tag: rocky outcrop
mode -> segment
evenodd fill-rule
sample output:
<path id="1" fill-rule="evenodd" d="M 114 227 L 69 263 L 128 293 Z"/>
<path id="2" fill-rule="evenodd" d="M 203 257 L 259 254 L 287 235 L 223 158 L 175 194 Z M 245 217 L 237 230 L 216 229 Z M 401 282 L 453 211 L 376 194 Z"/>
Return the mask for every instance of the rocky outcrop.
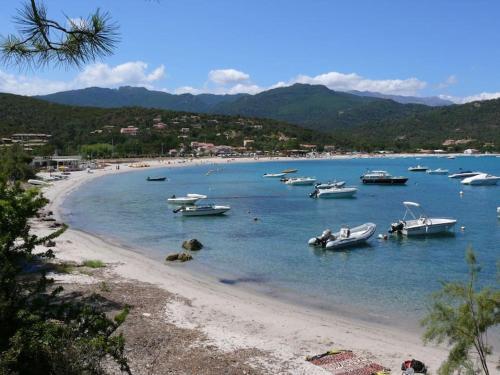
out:
<path id="1" fill-rule="evenodd" d="M 179 254 L 178 253 L 175 253 L 167 255 L 166 260 L 167 261 L 174 261 L 178 260 L 179 256 Z"/>
<path id="2" fill-rule="evenodd" d="M 195 251 L 199 250 L 203 248 L 203 244 L 201 242 L 196 239 L 189 239 L 191 240 L 187 240 L 182 243 L 182 247 L 187 250 L 194 251 Z"/>
<path id="3" fill-rule="evenodd" d="M 182 253 L 175 253 L 167 255 L 166 260 L 167 261 L 176 261 L 185 262 L 193 259 L 192 255 L 184 252 L 180 252 Z"/>

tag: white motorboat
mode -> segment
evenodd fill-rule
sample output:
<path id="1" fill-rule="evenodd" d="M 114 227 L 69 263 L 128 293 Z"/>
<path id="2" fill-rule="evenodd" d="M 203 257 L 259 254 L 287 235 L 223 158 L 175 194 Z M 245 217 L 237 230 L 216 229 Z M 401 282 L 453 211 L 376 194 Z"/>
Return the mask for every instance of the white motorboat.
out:
<path id="1" fill-rule="evenodd" d="M 335 187 L 327 189 L 316 189 L 312 194 L 311 192 L 310 197 L 315 198 L 352 198 L 356 194 L 358 189 L 353 187 L 342 187 L 340 188 Z"/>
<path id="2" fill-rule="evenodd" d="M 462 179 L 470 177 L 476 176 L 482 173 L 483 172 L 473 171 L 463 171 L 461 170 L 456 173 L 454 173 L 448 176 L 449 178 L 458 179 Z"/>
<path id="3" fill-rule="evenodd" d="M 417 166 L 410 167 L 409 166 L 408 171 L 417 172 L 424 172 L 428 170 L 429 168 L 426 166 L 417 165 Z"/>
<path id="4" fill-rule="evenodd" d="M 359 245 L 365 243 L 375 232 L 377 226 L 373 223 L 366 223 L 353 228 L 342 227 L 339 232 L 333 233 L 328 229 L 323 232 L 321 236 L 312 238 L 307 242 L 311 246 L 320 246 L 330 250 L 334 250 Z"/>
<path id="5" fill-rule="evenodd" d="M 280 178 L 286 175 L 286 173 L 267 173 L 263 175 L 263 177 L 268 178 Z"/>
<path id="6" fill-rule="evenodd" d="M 183 206 L 172 211 L 176 213 L 180 212 L 183 216 L 202 216 L 217 215 L 221 215 L 230 210 L 230 206 L 216 205 L 210 205 L 198 206 L 192 205 L 194 206 Z"/>
<path id="7" fill-rule="evenodd" d="M 449 171 L 448 169 L 444 169 L 439 168 L 432 170 L 430 169 L 426 171 L 427 174 L 434 175 L 446 175 L 450 172 Z"/>
<path id="8" fill-rule="evenodd" d="M 42 180 L 34 179 L 28 179 L 28 181 L 27 182 L 32 185 L 39 186 L 46 186 L 51 184 L 47 182 Z"/>
<path id="9" fill-rule="evenodd" d="M 344 181 L 332 181 L 334 182 L 320 183 L 316 184 L 315 187 L 317 189 L 324 189 L 339 188 L 344 187 L 346 182 Z"/>
<path id="10" fill-rule="evenodd" d="M 418 218 L 412 210 L 413 209 L 421 208 L 419 203 L 405 201 L 403 205 L 407 208 L 403 218 L 397 222 L 391 224 L 390 233 L 400 233 L 407 236 L 416 235 L 423 235 L 443 233 L 453 230 L 457 220 L 449 218 L 430 218 L 421 212 Z M 406 221 L 407 216 L 412 218 Z"/>
<path id="11" fill-rule="evenodd" d="M 500 177 L 484 173 L 482 173 L 475 176 L 470 177 L 466 178 L 461 181 L 462 184 L 473 185 L 495 185 L 500 181 Z"/>
<path id="12" fill-rule="evenodd" d="M 316 179 L 315 178 L 307 177 L 298 177 L 296 178 L 290 178 L 285 181 L 285 184 L 295 186 L 304 186 L 313 185 L 316 181 Z"/>
<path id="13" fill-rule="evenodd" d="M 497 208 L 497 215 L 500 219 L 500 206 L 498 207 Z"/>
<path id="14" fill-rule="evenodd" d="M 167 199 L 167 202 L 171 204 L 184 205 L 191 205 L 195 204 L 198 200 L 207 198 L 207 196 L 206 195 L 196 194 L 187 194 L 186 196 L 182 197 L 176 197 L 175 195 Z"/>

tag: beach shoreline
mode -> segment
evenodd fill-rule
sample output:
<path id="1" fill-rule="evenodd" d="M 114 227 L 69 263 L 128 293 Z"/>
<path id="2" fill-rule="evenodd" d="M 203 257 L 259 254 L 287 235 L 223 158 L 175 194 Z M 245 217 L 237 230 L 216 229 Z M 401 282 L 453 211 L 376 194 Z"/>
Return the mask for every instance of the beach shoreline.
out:
<path id="1" fill-rule="evenodd" d="M 113 265 L 113 272 L 125 279 L 151 283 L 191 301 L 191 305 L 169 303 L 165 311 L 170 320 L 182 327 L 200 327 L 219 349 L 227 350 L 242 347 L 253 347 L 266 351 L 295 365 L 298 373 L 311 373 L 319 369 L 304 361 L 305 356 L 323 352 L 333 347 L 347 349 L 360 353 L 397 372 L 402 361 L 410 357 L 422 360 L 435 371 L 448 354 L 445 349 L 432 346 L 424 346 L 417 334 L 388 326 L 351 319 L 328 312 L 292 304 L 240 288 L 211 281 L 207 278 L 198 277 L 182 269 L 182 265 L 160 263 L 132 250 L 104 240 L 93 235 L 69 228 L 57 241 L 56 256 L 60 260 L 80 262 L 86 259 L 98 259 Z M 91 172 L 74 172 L 68 180 L 60 181 L 43 190 L 50 202 L 46 209 L 53 211 L 57 221 L 62 219 L 61 207 L 68 195 L 98 177 L 144 169 L 128 167 L 122 164 L 119 171 L 113 166 Z M 288 158 L 232 159 L 209 158 L 167 163 L 150 160 L 148 169 L 247 162 L 285 161 L 292 162 L 301 160 Z M 403 155 L 411 158 L 418 155 Z"/>

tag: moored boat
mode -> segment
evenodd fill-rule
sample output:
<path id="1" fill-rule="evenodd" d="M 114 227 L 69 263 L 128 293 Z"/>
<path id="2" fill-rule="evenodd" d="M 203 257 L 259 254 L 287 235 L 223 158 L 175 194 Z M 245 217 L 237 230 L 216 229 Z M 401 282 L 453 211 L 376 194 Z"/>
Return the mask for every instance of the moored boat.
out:
<path id="1" fill-rule="evenodd" d="M 409 166 L 408 171 L 417 172 L 424 172 L 428 170 L 429 168 L 426 166 L 417 165 L 417 166 L 410 167 Z"/>
<path id="2" fill-rule="evenodd" d="M 307 177 L 298 177 L 296 178 L 290 178 L 285 181 L 285 184 L 295 186 L 304 186 L 313 185 L 316 181 L 316 179 L 315 178 Z"/>
<path id="3" fill-rule="evenodd" d="M 377 170 L 379 171 L 370 171 L 360 177 L 364 185 L 365 184 L 372 184 L 405 185 L 409 178 L 402 176 L 393 176 L 386 171 Z"/>
<path id="4" fill-rule="evenodd" d="M 310 194 L 310 197 L 315 198 L 351 198 L 356 194 L 358 189 L 353 187 L 335 187 L 327 189 L 316 189 L 314 192 Z"/>
<path id="5" fill-rule="evenodd" d="M 481 174 L 463 179 L 461 182 L 462 184 L 479 186 L 480 185 L 497 185 L 498 181 L 500 181 L 500 177 L 484 173 L 481 173 Z"/>
<path id="6" fill-rule="evenodd" d="M 436 175 L 446 175 L 450 172 L 449 171 L 448 169 L 444 169 L 439 168 L 432 170 L 430 169 L 426 171 L 427 174 Z"/>
<path id="7" fill-rule="evenodd" d="M 28 181 L 27 182 L 32 185 L 39 186 L 45 186 L 50 185 L 50 183 L 46 181 L 35 179 L 28 179 Z"/>
<path id="8" fill-rule="evenodd" d="M 205 205 L 203 206 L 183 206 L 177 209 L 173 210 L 174 214 L 179 212 L 184 216 L 200 216 L 221 215 L 230 210 L 231 208 L 230 206 L 216 205 Z"/>
<path id="9" fill-rule="evenodd" d="M 263 175 L 263 177 L 270 178 L 280 178 L 286 175 L 286 173 L 267 173 Z"/>
<path id="10" fill-rule="evenodd" d="M 290 169 L 286 169 L 281 172 L 287 174 L 294 173 L 298 172 L 298 169 L 288 168 Z"/>
<path id="11" fill-rule="evenodd" d="M 406 208 L 403 218 L 397 222 L 391 224 L 389 231 L 391 233 L 399 233 L 407 236 L 418 235 L 425 235 L 445 233 L 453 230 L 457 220 L 450 218 L 431 218 L 425 215 L 422 211 L 418 217 L 417 217 L 411 208 L 416 209 L 420 208 L 420 204 L 413 202 L 406 201 L 402 203 Z M 407 221 L 407 216 L 412 217 Z"/>
<path id="12" fill-rule="evenodd" d="M 327 189 L 344 187 L 346 182 L 344 181 L 332 181 L 334 182 L 320 183 L 315 184 L 315 188 L 318 189 Z"/>
<path id="13" fill-rule="evenodd" d="M 449 178 L 458 179 L 462 179 L 470 177 L 476 176 L 482 173 L 483 172 L 476 171 L 472 171 L 466 170 L 468 171 L 459 170 L 458 172 L 451 174 L 448 176 Z"/>
<path id="14" fill-rule="evenodd" d="M 328 229 L 323 232 L 321 236 L 312 238 L 307 242 L 311 246 L 323 247 L 330 250 L 334 250 L 364 244 L 375 232 L 377 226 L 373 223 L 366 223 L 353 228 L 346 227 L 342 227 L 339 232 L 333 233 Z"/>
<path id="15" fill-rule="evenodd" d="M 166 177 L 160 176 L 152 176 L 154 177 L 148 176 L 146 180 L 149 181 L 165 181 L 166 179 Z"/>
<path id="16" fill-rule="evenodd" d="M 171 204 L 184 205 L 192 205 L 194 204 L 201 199 L 204 199 L 208 197 L 206 195 L 194 194 L 187 194 L 186 196 L 182 197 L 177 197 L 174 195 L 171 197 L 167 199 L 167 202 Z"/>

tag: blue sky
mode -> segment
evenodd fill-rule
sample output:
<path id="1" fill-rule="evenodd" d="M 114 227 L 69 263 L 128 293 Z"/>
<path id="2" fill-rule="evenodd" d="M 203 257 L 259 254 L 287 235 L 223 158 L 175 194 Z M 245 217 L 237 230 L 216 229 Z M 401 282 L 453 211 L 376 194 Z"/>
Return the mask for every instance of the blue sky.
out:
<path id="1" fill-rule="evenodd" d="M 500 2 L 481 0 L 363 0 L 338 1 L 332 0 L 149 0 L 91 0 L 81 1 L 45 0 L 50 16 L 60 19 L 67 15 L 73 18 L 84 16 L 97 8 L 108 11 L 120 26 L 121 41 L 114 55 L 82 69 L 46 68 L 42 71 L 28 72 L 0 65 L 0 91 L 28 94 L 38 94 L 89 86 L 115 87 L 128 84 L 148 87 L 171 92 L 255 92 L 296 82 L 324 84 L 338 90 L 356 89 L 417 96 L 440 95 L 453 97 L 457 101 L 500 96 L 500 28 L 498 24 Z M 0 2 L 0 35 L 16 32 L 11 20 L 22 1 L 10 0 Z"/>

